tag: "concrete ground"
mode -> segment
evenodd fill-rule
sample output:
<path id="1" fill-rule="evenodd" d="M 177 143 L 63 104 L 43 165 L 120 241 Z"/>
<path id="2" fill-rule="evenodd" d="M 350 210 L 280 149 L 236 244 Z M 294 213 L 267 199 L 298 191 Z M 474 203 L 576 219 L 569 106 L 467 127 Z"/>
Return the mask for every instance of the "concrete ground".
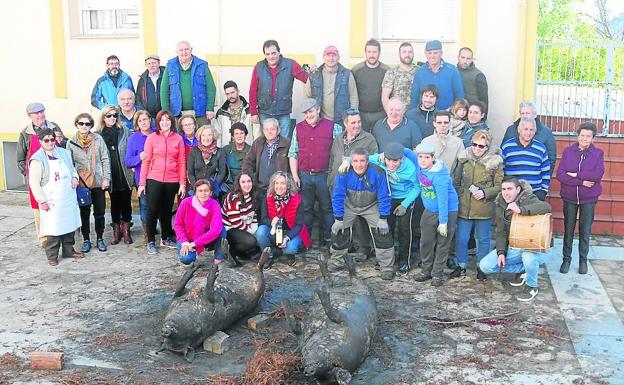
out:
<path id="1" fill-rule="evenodd" d="M 533 303 L 523 304 L 514 299 L 514 290 L 492 277 L 485 283 L 476 281 L 473 270 L 465 277 L 448 281 L 440 288 L 414 282 L 412 278 L 419 270 L 389 282 L 381 281 L 370 260 L 358 265 L 358 272 L 374 290 L 380 315 L 378 331 L 369 356 L 353 378 L 354 384 L 624 384 L 624 261 L 624 240 L 602 237 L 592 240 L 589 272 L 585 277 L 577 274 L 578 262 L 576 258 L 569 274 L 559 274 L 561 240 L 556 240 L 553 257 L 540 271 L 540 294 Z M 267 329 L 254 333 L 246 328 L 246 318 L 226 331 L 231 337 L 230 350 L 223 355 L 201 352 L 191 365 L 172 353 L 155 353 L 160 344 L 160 328 L 173 292 L 172 286 L 184 270 L 170 250 L 151 257 L 138 245 L 112 245 L 105 254 L 94 250 L 81 260 L 61 260 L 58 267 L 49 267 L 35 236 L 32 214 L 25 194 L 0 193 L 0 384 L 216 384 L 207 379 L 212 375 L 242 373 L 255 348 L 255 342 L 277 337 L 282 339 L 279 350 L 295 353 L 296 341 L 282 319 L 276 319 Z M 293 268 L 278 264 L 266 273 L 267 289 L 258 311 L 270 312 L 276 309 L 281 299 L 286 297 L 303 310 L 313 294 L 319 268 L 312 261 L 317 252 L 309 251 L 306 260 Z M 65 354 L 64 369 L 58 372 L 38 371 L 28 369 L 28 354 L 32 351 L 59 351 Z M 289 384 L 314 384 L 300 375 L 294 375 Z M 134 238 L 140 240 L 140 226 L 134 226 Z M 104 237 L 110 239 L 110 228 Z"/>

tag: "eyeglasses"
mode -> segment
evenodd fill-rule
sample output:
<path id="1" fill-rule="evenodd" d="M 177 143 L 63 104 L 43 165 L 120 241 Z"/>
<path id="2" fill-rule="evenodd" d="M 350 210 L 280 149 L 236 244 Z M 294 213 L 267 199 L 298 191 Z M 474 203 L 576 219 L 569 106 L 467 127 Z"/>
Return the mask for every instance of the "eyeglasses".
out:
<path id="1" fill-rule="evenodd" d="M 444 125 L 449 125 L 450 123 L 450 121 L 434 121 L 435 124 Z"/>
<path id="2" fill-rule="evenodd" d="M 480 144 L 472 142 L 472 147 L 478 147 L 479 149 L 483 149 L 487 147 L 487 145 Z"/>
<path id="3" fill-rule="evenodd" d="M 43 141 L 42 142 L 46 143 L 46 144 L 51 142 L 55 142 L 55 139 L 53 138 L 45 138 L 41 140 Z"/>
<path id="4" fill-rule="evenodd" d="M 90 122 L 84 122 L 80 121 L 76 123 L 79 126 L 83 126 L 90 127 L 94 124 Z"/>
<path id="5" fill-rule="evenodd" d="M 117 118 L 118 116 L 118 114 L 116 113 L 112 113 L 114 114 L 106 114 L 105 117 L 108 118 Z"/>

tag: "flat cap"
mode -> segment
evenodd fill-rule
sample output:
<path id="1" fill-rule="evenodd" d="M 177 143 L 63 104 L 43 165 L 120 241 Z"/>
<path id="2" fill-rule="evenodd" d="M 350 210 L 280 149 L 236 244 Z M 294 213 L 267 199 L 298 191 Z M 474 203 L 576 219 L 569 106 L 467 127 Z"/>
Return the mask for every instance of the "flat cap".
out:
<path id="1" fill-rule="evenodd" d="M 39 102 L 34 102 L 27 105 L 26 110 L 27 114 L 40 112 L 45 110 L 45 108 L 43 104 Z"/>

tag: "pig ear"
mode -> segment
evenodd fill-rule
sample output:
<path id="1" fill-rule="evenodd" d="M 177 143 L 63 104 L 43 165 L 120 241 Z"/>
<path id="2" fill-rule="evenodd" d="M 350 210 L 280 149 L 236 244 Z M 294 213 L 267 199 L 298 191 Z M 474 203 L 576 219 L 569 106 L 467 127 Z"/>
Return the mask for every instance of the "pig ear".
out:
<path id="1" fill-rule="evenodd" d="M 300 322 L 295 318 L 291 303 L 288 299 L 285 299 L 281 302 L 288 325 L 291 330 L 295 335 L 299 335 L 302 333 L 301 326 Z"/>
<path id="2" fill-rule="evenodd" d="M 338 309 L 332 306 L 329 293 L 325 287 L 314 290 L 319 298 L 319 299 L 327 317 L 333 322 L 341 324 L 344 323 L 344 319 L 342 315 Z"/>
<path id="3" fill-rule="evenodd" d="M 181 278 L 178 282 L 176 286 L 176 289 L 174 294 L 174 298 L 179 297 L 184 293 L 186 285 L 190 280 L 193 276 L 195 272 L 199 267 L 201 265 L 195 263 L 189 267 Z"/>
<path id="4" fill-rule="evenodd" d="M 209 269 L 209 273 L 207 277 L 207 281 L 206 285 L 204 289 L 204 297 L 208 302 L 213 303 L 215 302 L 214 288 L 214 284 L 216 280 L 218 267 L 212 263 Z"/>

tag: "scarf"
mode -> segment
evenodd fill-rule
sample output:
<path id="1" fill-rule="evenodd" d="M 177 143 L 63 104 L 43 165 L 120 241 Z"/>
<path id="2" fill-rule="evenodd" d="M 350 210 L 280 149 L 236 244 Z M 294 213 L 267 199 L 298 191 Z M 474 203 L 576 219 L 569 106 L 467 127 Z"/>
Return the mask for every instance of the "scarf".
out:
<path id="1" fill-rule="evenodd" d="M 275 141 L 274 143 L 270 144 L 269 145 L 268 139 L 265 143 L 267 149 L 269 161 L 271 159 L 274 153 L 277 149 L 279 145 L 279 136 Z"/>
<path id="2" fill-rule="evenodd" d="M 95 136 L 91 133 L 88 133 L 84 136 L 78 133 L 77 138 L 80 145 L 85 151 L 89 149 L 90 146 L 94 140 Z"/>
<path id="3" fill-rule="evenodd" d="M 353 139 L 349 140 L 348 135 L 345 131 L 345 133 L 343 143 L 344 153 L 347 154 L 352 143 L 359 137 L 360 133 L 357 134 Z"/>
<path id="4" fill-rule="evenodd" d="M 206 217 L 208 214 L 208 209 L 204 207 L 203 206 L 195 194 L 192 198 L 192 206 L 202 217 Z"/>
<path id="5" fill-rule="evenodd" d="M 279 216 L 282 213 L 284 208 L 288 203 L 290 199 L 290 193 L 286 193 L 285 195 L 281 196 L 280 196 L 276 194 L 273 196 L 275 202 L 276 210 Z"/>
<path id="6" fill-rule="evenodd" d="M 215 154 L 217 151 L 217 145 L 215 140 L 213 140 L 208 146 L 204 145 L 200 142 L 197 147 L 198 147 L 202 154 L 202 157 L 204 161 L 206 161 L 211 158 L 211 156 Z"/>

